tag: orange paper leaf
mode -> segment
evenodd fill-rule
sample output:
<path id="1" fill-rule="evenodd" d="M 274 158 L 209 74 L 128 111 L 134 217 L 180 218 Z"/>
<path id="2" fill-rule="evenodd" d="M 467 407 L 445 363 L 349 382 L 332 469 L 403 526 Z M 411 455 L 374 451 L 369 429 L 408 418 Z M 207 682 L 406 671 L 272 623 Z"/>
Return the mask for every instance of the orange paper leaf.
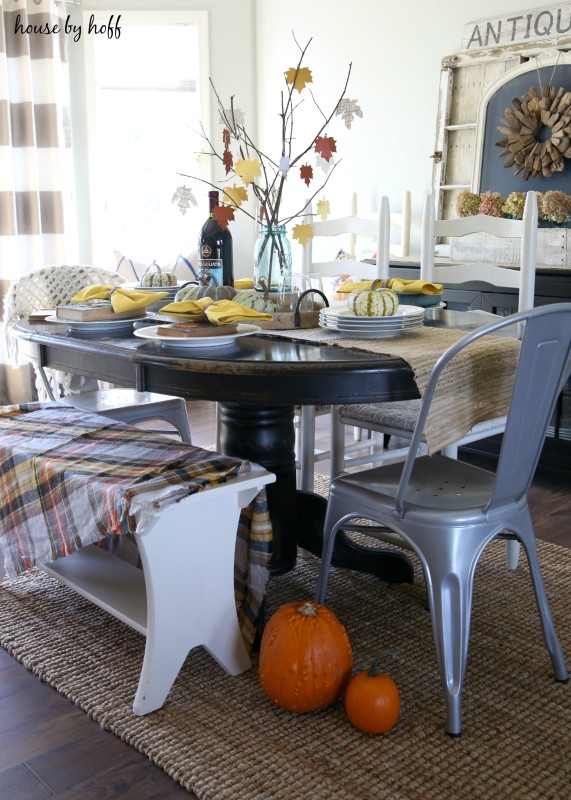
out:
<path id="1" fill-rule="evenodd" d="M 310 239 L 313 238 L 313 229 L 311 224 L 307 223 L 299 224 L 293 227 L 293 238 L 298 241 L 305 247 Z"/>
<path id="2" fill-rule="evenodd" d="M 226 175 L 232 170 L 233 164 L 233 158 L 232 154 L 230 150 L 225 150 L 223 154 L 222 159 L 225 169 Z"/>
<path id="3" fill-rule="evenodd" d="M 300 92 L 305 88 L 306 84 L 312 82 L 312 77 L 310 69 L 306 67 L 299 68 L 293 67 L 285 72 L 286 83 L 292 86 Z"/>
<path id="4" fill-rule="evenodd" d="M 247 160 L 238 160 L 235 165 L 234 172 L 247 184 L 252 183 L 256 177 L 260 176 L 261 172 L 261 165 L 259 161 L 249 159 Z"/>
<path id="5" fill-rule="evenodd" d="M 313 177 L 313 168 L 309 165 L 305 164 L 300 167 L 300 176 L 305 182 L 308 187 Z"/>
<path id="6" fill-rule="evenodd" d="M 336 150 L 336 142 L 334 137 L 317 137 L 315 141 L 315 151 L 326 160 L 329 161 Z"/>
<path id="7" fill-rule="evenodd" d="M 220 205 L 213 208 L 212 213 L 213 218 L 217 221 L 221 228 L 225 229 L 230 221 L 234 220 L 234 207 L 227 205 Z"/>

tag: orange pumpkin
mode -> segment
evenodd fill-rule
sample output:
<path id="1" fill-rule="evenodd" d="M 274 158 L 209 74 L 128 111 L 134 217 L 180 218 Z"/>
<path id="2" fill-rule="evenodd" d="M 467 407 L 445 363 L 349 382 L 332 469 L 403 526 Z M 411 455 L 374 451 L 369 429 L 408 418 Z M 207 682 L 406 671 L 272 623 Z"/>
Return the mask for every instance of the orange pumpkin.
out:
<path id="1" fill-rule="evenodd" d="M 397 721 L 400 713 L 400 697 L 398 689 L 394 681 L 386 674 L 379 671 L 379 663 L 383 653 L 373 661 L 369 670 L 358 673 L 349 683 L 345 698 L 345 708 L 351 723 L 358 729 L 366 733 L 374 734 L 383 733 L 391 729 Z"/>
<path id="2" fill-rule="evenodd" d="M 327 707 L 340 695 L 350 676 L 353 663 L 351 646 L 345 629 L 330 610 L 314 602 L 297 602 L 282 605 L 269 620 L 261 640 L 259 659 L 259 675 L 261 684 L 268 697 L 280 707 L 290 711 L 303 713 Z"/>

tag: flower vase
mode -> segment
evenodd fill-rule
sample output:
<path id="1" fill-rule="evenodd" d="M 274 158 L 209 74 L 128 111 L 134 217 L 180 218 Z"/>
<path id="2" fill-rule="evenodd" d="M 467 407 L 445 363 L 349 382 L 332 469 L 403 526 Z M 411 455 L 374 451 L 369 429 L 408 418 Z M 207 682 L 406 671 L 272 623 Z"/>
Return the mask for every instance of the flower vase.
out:
<path id="1" fill-rule="evenodd" d="M 254 288 L 259 291 L 272 292 L 284 291 L 291 282 L 292 264 L 291 246 L 286 234 L 285 226 L 262 226 L 254 249 Z"/>

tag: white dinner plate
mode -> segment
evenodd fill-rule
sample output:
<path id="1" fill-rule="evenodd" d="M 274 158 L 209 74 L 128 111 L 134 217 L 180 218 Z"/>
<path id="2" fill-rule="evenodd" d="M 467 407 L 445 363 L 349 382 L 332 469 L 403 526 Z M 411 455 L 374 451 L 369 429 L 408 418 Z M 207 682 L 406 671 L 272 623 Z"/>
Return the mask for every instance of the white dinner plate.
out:
<path id="1" fill-rule="evenodd" d="M 156 333 L 158 327 L 169 327 L 168 325 L 158 326 L 148 326 L 134 331 L 135 335 L 141 338 L 157 342 L 164 346 L 183 349 L 199 348 L 213 346 L 221 346 L 233 343 L 237 338 L 257 333 L 261 330 L 260 326 L 243 323 L 238 323 L 238 332 L 224 336 L 212 336 L 204 335 L 191 338 L 185 337 L 161 336 Z"/>
<path id="2" fill-rule="evenodd" d="M 424 326 L 422 320 L 416 324 L 405 327 L 380 330 L 341 330 L 338 326 L 325 324 L 320 322 L 320 327 L 326 330 L 334 332 L 341 335 L 355 339 L 378 339 L 393 338 L 398 336 L 405 332 L 415 328 Z"/>
<path id="3" fill-rule="evenodd" d="M 132 329 L 134 323 L 142 320 L 154 318 L 154 314 L 147 312 L 131 318 L 124 318 L 116 320 L 91 320 L 87 321 L 75 320 L 68 320 L 52 315 L 45 318 L 47 322 L 54 322 L 67 325 L 70 331 L 74 330 L 84 332 L 97 332 L 116 331 L 124 329 Z"/>
<path id="4" fill-rule="evenodd" d="M 339 318 L 359 324 L 367 325 L 373 322 L 384 324 L 402 320 L 424 316 L 425 308 L 416 306 L 400 305 L 394 315 L 388 316 L 357 316 L 347 308 L 329 308 L 323 309 L 321 313 L 331 317 Z"/>

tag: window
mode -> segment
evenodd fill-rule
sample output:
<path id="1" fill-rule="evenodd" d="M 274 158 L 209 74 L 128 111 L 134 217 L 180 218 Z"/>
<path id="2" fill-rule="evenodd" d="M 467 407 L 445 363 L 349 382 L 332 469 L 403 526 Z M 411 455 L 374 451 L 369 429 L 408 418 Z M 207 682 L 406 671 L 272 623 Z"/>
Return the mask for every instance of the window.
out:
<path id="1" fill-rule="evenodd" d="M 88 86 L 93 86 L 88 122 L 87 140 L 90 157 L 91 227 L 95 263 L 115 265 L 117 252 L 146 265 L 154 260 L 162 266 L 172 263 L 179 254 L 187 256 L 195 249 L 197 233 L 206 216 L 205 208 L 191 206 L 184 215 L 173 198 L 176 188 L 190 182 L 177 173 L 200 174 L 196 159 L 202 147 L 201 122 L 208 131 L 208 93 L 206 84 L 207 36 L 205 12 L 139 13 L 121 16 L 119 38 L 99 34 L 89 36 L 87 66 Z M 95 25 L 109 24 L 109 13 L 93 14 Z M 91 14 L 87 14 L 83 24 L 87 28 Z"/>

